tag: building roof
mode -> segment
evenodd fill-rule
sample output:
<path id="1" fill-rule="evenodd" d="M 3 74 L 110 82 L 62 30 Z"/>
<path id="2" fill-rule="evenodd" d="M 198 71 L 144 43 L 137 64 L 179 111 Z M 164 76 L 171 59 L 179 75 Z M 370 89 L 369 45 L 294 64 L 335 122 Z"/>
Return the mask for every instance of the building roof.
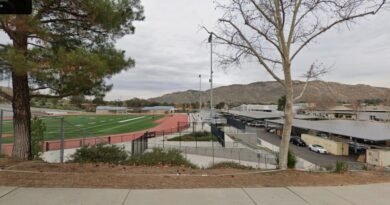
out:
<path id="1" fill-rule="evenodd" d="M 160 110 L 166 110 L 168 111 L 176 109 L 173 107 L 175 106 L 155 106 L 151 107 L 145 107 L 141 109 L 145 111 Z"/>
<path id="2" fill-rule="evenodd" d="M 299 128 L 319 131 L 329 133 L 345 136 L 361 139 L 375 141 L 385 141 L 390 140 L 390 123 L 371 122 L 363 121 L 341 120 L 330 120 L 312 121 L 293 119 L 293 126 Z M 279 124 L 284 124 L 284 120 L 268 120 L 268 122 Z"/>
<path id="3" fill-rule="evenodd" d="M 251 111 L 236 111 L 230 110 L 229 112 L 230 114 L 242 116 L 251 118 L 256 119 L 271 119 L 280 118 L 284 115 L 283 114 L 282 112 L 269 112 Z"/>
<path id="4" fill-rule="evenodd" d="M 310 120 L 320 119 L 324 119 L 323 117 L 319 116 L 309 115 L 295 114 L 294 117 L 294 119 Z"/>
<path id="5" fill-rule="evenodd" d="M 108 106 L 98 106 L 97 105 L 96 110 L 106 110 L 117 111 L 121 111 L 130 110 L 132 109 L 128 109 L 127 107 Z"/>

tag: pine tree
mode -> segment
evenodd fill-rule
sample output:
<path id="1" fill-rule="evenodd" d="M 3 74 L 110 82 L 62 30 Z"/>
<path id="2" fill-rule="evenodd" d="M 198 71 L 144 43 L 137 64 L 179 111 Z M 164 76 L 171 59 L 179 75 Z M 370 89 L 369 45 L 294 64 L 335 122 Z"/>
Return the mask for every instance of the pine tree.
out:
<path id="1" fill-rule="evenodd" d="M 12 42 L 10 45 L 1 45 L 0 60 L 0 68 L 2 73 L 8 73 L 12 80 L 13 96 L 0 91 L 0 96 L 12 101 L 14 120 L 14 143 L 12 157 L 24 160 L 32 159 L 31 148 L 31 121 L 30 100 L 35 97 L 56 98 L 78 95 L 101 95 L 110 90 L 112 86 L 106 83 L 105 79 L 123 70 L 134 66 L 134 60 L 126 58 L 124 52 L 114 48 L 115 40 L 125 35 L 134 33 L 135 29 L 132 22 L 144 19 L 142 6 L 139 0 L 34 0 L 33 5 L 33 13 L 29 15 L 12 15 L 0 16 L 0 29 L 8 35 Z"/>

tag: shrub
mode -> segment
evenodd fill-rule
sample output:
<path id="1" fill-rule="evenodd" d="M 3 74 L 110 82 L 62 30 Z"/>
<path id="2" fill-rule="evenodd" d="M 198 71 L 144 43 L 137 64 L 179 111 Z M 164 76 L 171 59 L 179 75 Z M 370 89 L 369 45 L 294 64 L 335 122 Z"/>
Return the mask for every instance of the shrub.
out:
<path id="1" fill-rule="evenodd" d="M 221 163 L 217 163 L 210 167 L 208 168 L 211 169 L 228 168 L 239 169 L 248 170 L 252 170 L 256 169 L 250 166 L 241 165 L 241 164 L 234 162 L 219 162 Z"/>
<path id="2" fill-rule="evenodd" d="M 338 161 L 336 162 L 335 171 L 337 173 L 343 173 L 347 171 L 348 171 L 348 164 L 345 162 Z"/>
<path id="3" fill-rule="evenodd" d="M 161 165 L 180 166 L 184 166 L 194 168 L 196 168 L 196 166 L 188 161 L 185 157 L 182 156 L 180 151 L 175 149 L 172 149 L 165 151 L 162 149 L 158 148 L 154 148 L 152 151 L 141 154 L 134 155 L 129 158 L 126 162 L 126 164 L 133 165 L 141 165 L 150 166 Z"/>
<path id="4" fill-rule="evenodd" d="M 72 162 L 81 163 L 102 163 L 119 164 L 127 160 L 129 156 L 127 152 L 125 151 L 124 147 L 119 147 L 115 145 L 111 145 L 102 143 L 103 144 L 99 144 L 91 146 L 84 146 L 77 150 L 72 156 L 73 160 Z"/>
<path id="5" fill-rule="evenodd" d="M 44 133 L 46 130 L 46 126 L 42 119 L 40 119 L 36 117 L 34 117 L 31 124 L 31 135 L 32 139 L 31 144 L 32 154 L 34 159 L 38 159 L 43 151 L 44 137 Z"/>
<path id="6" fill-rule="evenodd" d="M 288 154 L 288 156 L 287 167 L 293 169 L 295 168 L 297 161 L 295 154 L 291 151 L 289 149 Z"/>
<path id="7" fill-rule="evenodd" d="M 368 171 L 366 170 L 368 170 L 368 166 L 365 164 L 363 165 L 362 166 L 362 170 Z"/>

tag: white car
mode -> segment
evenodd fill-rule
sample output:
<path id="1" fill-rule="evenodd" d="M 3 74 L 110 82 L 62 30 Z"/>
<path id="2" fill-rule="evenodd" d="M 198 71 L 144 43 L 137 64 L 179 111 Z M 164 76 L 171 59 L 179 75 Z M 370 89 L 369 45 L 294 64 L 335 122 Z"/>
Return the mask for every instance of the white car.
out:
<path id="1" fill-rule="evenodd" d="M 328 153 L 326 149 L 320 145 L 316 144 L 313 144 L 308 146 L 309 150 L 319 153 L 323 154 L 327 154 Z"/>

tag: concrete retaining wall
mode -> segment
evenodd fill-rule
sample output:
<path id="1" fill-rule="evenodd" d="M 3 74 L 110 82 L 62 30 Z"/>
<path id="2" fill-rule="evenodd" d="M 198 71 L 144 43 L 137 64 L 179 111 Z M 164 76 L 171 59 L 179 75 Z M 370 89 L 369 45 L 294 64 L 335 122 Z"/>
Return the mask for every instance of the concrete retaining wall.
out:
<path id="1" fill-rule="evenodd" d="M 366 153 L 366 162 L 373 165 L 387 167 L 385 166 L 390 166 L 390 150 L 371 149 L 368 149 Z"/>

